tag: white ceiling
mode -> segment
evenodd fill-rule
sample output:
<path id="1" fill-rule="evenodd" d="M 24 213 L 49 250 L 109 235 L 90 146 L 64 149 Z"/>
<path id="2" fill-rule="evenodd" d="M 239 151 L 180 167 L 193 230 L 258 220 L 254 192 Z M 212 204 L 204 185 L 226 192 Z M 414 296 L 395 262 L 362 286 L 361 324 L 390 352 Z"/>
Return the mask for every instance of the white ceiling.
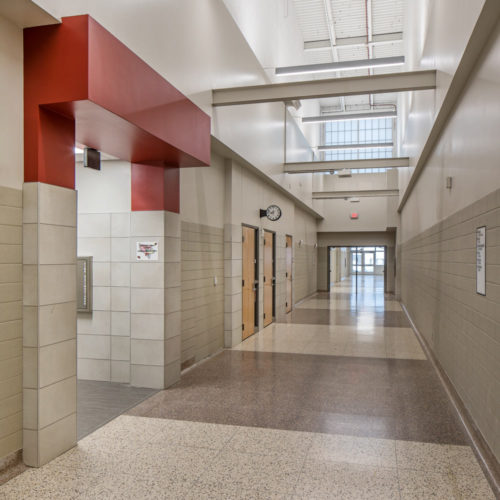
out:
<path id="1" fill-rule="evenodd" d="M 304 51 L 305 59 L 308 64 L 398 56 L 404 55 L 402 35 L 399 40 L 369 45 L 369 32 L 373 36 L 403 32 L 403 0 L 293 0 L 300 31 L 304 42 L 327 40 L 330 45 L 323 48 Z M 341 98 L 323 99 L 319 103 L 324 111 L 348 111 L 378 108 L 384 105 L 396 106 L 396 94 L 382 94 L 370 96 L 357 96 Z M 360 76 L 395 72 L 394 67 L 334 73 L 323 73 L 322 77 L 336 77 Z M 362 37 L 362 40 L 356 40 L 356 45 L 345 45 L 350 37 Z"/>

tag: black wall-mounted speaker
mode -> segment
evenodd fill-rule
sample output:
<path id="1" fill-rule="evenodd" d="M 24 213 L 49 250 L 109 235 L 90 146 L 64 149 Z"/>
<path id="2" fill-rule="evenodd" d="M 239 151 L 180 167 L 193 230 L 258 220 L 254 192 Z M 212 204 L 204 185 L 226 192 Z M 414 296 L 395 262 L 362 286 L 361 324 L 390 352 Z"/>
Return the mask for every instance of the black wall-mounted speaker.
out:
<path id="1" fill-rule="evenodd" d="M 83 156 L 83 163 L 84 167 L 91 168 L 97 170 L 101 170 L 101 156 L 99 151 L 93 148 L 85 148 Z"/>

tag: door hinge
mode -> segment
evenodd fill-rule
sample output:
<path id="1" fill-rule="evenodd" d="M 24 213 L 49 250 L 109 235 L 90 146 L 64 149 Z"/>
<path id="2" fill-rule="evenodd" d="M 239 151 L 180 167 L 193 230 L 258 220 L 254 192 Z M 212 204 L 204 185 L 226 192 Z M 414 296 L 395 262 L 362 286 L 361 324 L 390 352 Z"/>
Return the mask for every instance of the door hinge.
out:
<path id="1" fill-rule="evenodd" d="M 264 284 L 266 281 L 266 277 L 264 274 L 263 279 Z"/>
<path id="2" fill-rule="evenodd" d="M 288 272 L 286 272 L 286 277 L 288 277 Z"/>
<path id="3" fill-rule="evenodd" d="M 242 236 L 242 242 L 245 242 L 245 236 Z"/>
<path id="4" fill-rule="evenodd" d="M 243 323 L 242 325 L 242 331 L 244 331 L 244 329 L 245 325 Z"/>
<path id="5" fill-rule="evenodd" d="M 263 318 L 265 319 L 266 318 L 266 314 L 264 312 Z"/>
<path id="6" fill-rule="evenodd" d="M 243 279 L 242 281 L 242 287 L 244 287 L 244 283 L 245 283 Z"/>
<path id="7" fill-rule="evenodd" d="M 287 301 L 285 305 L 286 305 L 287 308 L 288 306 L 288 302 Z"/>

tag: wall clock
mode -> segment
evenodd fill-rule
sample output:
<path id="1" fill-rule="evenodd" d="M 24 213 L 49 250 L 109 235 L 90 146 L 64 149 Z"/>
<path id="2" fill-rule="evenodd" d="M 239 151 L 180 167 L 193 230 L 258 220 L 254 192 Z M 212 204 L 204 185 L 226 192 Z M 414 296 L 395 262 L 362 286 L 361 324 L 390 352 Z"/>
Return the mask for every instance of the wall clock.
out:
<path id="1" fill-rule="evenodd" d="M 271 221 L 275 221 L 279 220 L 282 214 L 280 207 L 276 205 L 271 205 L 266 209 L 261 209 L 260 212 L 260 217 L 266 217 Z"/>

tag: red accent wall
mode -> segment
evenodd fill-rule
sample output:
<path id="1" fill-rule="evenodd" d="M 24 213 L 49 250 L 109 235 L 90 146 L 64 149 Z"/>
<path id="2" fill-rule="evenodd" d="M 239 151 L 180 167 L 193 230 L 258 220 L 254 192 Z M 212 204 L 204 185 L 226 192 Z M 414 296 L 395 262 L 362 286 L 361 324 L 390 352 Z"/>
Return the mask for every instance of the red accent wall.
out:
<path id="1" fill-rule="evenodd" d="M 210 118 L 187 98 L 116 38 L 88 15 L 63 18 L 62 24 L 24 29 L 24 79 L 25 182 L 39 181 L 74 189 L 74 149 L 75 141 L 133 163 L 132 200 L 133 210 L 152 210 L 162 209 L 179 211 L 179 167 L 204 166 L 210 163 Z"/>

